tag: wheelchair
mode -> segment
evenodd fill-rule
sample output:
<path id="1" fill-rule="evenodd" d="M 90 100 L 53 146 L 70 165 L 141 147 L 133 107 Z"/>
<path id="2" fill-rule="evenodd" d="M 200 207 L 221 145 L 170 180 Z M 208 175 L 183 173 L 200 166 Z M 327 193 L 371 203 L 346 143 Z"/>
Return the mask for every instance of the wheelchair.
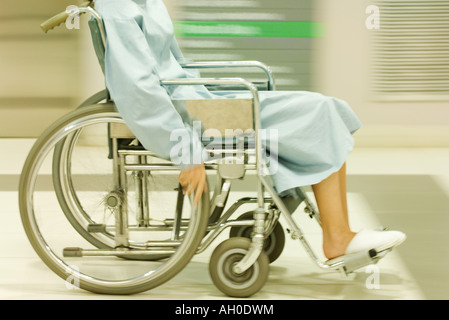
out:
<path id="1" fill-rule="evenodd" d="M 238 104 L 238 110 L 246 110 L 250 117 L 248 124 L 252 129 L 249 134 L 237 134 L 206 145 L 206 149 L 216 160 L 206 163 L 209 187 L 197 206 L 192 205 L 193 196 L 184 195 L 177 179 L 180 171 L 179 167 L 143 148 L 124 123 L 106 89 L 89 98 L 76 109 L 54 123 L 37 139 L 24 164 L 19 186 L 19 203 L 22 222 L 29 241 L 43 262 L 69 285 L 95 293 L 120 295 L 140 293 L 162 285 L 182 271 L 194 256 L 205 251 L 226 229 L 230 229 L 229 238 L 220 243 L 210 256 L 209 268 L 211 279 L 219 290 L 230 297 L 249 297 L 262 289 L 268 278 L 269 264 L 279 257 L 285 245 L 285 233 L 279 221 L 281 214 L 288 224 L 291 237 L 300 241 L 314 262 L 325 270 L 340 270 L 346 275 L 367 264 L 376 263 L 386 252 L 370 252 L 334 261 L 322 262 L 314 252 L 291 215 L 300 204 L 304 204 L 304 212 L 320 223 L 319 211 L 303 189 L 297 188 L 293 193 L 282 196 L 277 193 L 269 176 L 259 133 L 260 126 L 258 90 L 275 90 L 274 78 L 269 67 L 257 61 L 229 62 L 194 62 L 183 64 L 184 68 L 223 68 L 248 67 L 261 69 L 269 79 L 262 83 L 253 83 L 240 78 L 212 79 L 168 79 L 160 81 L 164 85 L 206 85 L 211 91 L 217 88 L 239 88 L 250 92 L 253 98 L 228 101 L 186 101 L 191 110 L 199 110 L 198 117 L 218 109 L 227 110 L 231 104 Z M 43 23 L 42 28 L 47 32 L 75 15 L 88 14 L 94 49 L 103 68 L 106 36 L 101 18 L 90 1 L 80 6 L 76 13 L 63 12 Z M 246 172 L 255 172 L 255 196 L 241 198 L 228 206 L 233 182 L 247 178 Z M 236 219 L 230 219 L 241 207 L 250 206 L 248 211 Z M 227 128 L 232 128 L 233 124 L 219 123 Z"/>

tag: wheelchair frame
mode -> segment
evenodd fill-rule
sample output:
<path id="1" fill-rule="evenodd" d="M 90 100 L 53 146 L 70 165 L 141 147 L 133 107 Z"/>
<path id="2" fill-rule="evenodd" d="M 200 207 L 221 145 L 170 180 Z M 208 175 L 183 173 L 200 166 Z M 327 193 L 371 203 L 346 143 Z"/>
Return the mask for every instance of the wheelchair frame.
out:
<path id="1" fill-rule="evenodd" d="M 258 133 L 260 129 L 260 105 L 257 85 L 241 78 L 223 78 L 219 79 L 204 78 L 166 79 L 160 81 L 163 86 L 185 85 L 239 86 L 251 92 L 255 135 L 255 163 L 233 164 L 215 163 L 206 163 L 206 170 L 217 172 L 217 179 L 208 213 L 208 224 L 205 235 L 194 253 L 202 253 L 228 227 L 252 227 L 251 242 L 240 254 L 241 259 L 231 265 L 230 272 L 239 275 L 251 269 L 257 263 L 267 264 L 259 261 L 264 254 L 264 242 L 276 226 L 281 213 L 289 226 L 292 239 L 300 241 L 308 254 L 318 267 L 327 270 L 339 270 L 346 275 L 368 264 L 376 263 L 386 252 L 362 254 L 324 262 L 319 259 L 305 238 L 304 234 L 292 217 L 292 213 L 274 188 L 267 174 L 268 168 L 262 157 L 262 144 Z M 109 227 L 105 225 L 92 224 L 87 226 L 87 233 L 108 232 L 108 228 L 115 229 L 114 248 L 85 249 L 77 248 L 65 248 L 63 256 L 68 257 L 99 256 L 122 256 L 132 259 L 147 254 L 157 252 L 162 255 L 172 255 L 179 244 L 186 227 L 178 214 L 169 224 L 172 229 L 172 236 L 170 240 L 160 241 L 147 241 L 142 248 L 130 250 L 129 231 L 146 230 L 151 227 L 149 223 L 148 202 L 146 198 L 148 171 L 177 169 L 173 164 L 161 163 L 147 163 L 146 158 L 154 155 L 150 150 L 121 150 L 116 139 L 112 138 L 111 151 L 117 188 L 108 195 L 106 201 L 107 205 L 118 210 L 115 214 L 115 226 Z M 275 90 L 275 82 L 271 69 L 261 62 L 253 61 L 218 61 L 216 62 L 191 62 L 183 64 L 183 68 L 194 68 L 198 69 L 248 67 L 261 69 L 267 75 L 267 90 Z M 256 171 L 257 179 L 257 197 L 245 197 L 235 202 L 224 212 L 233 180 L 243 178 L 244 173 L 249 170 Z M 104 50 L 106 42 L 106 35 L 101 17 L 90 5 L 90 1 L 79 8 L 77 13 L 63 13 L 45 22 L 41 27 L 47 32 L 67 19 L 83 13 L 89 14 L 96 22 L 97 34 Z M 138 226 L 128 226 L 126 204 L 116 190 L 120 190 L 126 193 L 127 187 L 126 179 L 128 170 L 136 173 L 137 180 Z M 219 289 L 230 296 L 245 297 L 253 294 L 261 289 L 266 280 L 266 275 L 254 288 L 230 288 L 225 285 L 215 283 Z M 231 215 L 241 206 L 248 203 L 257 205 L 252 220 L 230 220 Z M 98 104 L 105 99 L 107 106 L 111 104 L 107 89 L 86 100 L 79 109 Z M 321 225 L 319 212 L 305 192 L 302 192 L 306 213 Z M 114 289 L 127 282 L 112 285 L 112 290 L 101 291 L 85 286 L 87 290 L 111 293 L 121 293 L 125 291 Z M 26 194 L 28 178 L 22 177 L 20 189 L 21 194 Z M 28 227 L 27 232 L 30 239 L 37 237 L 40 231 Z M 60 156 L 72 152 L 65 147 L 54 153 Z M 236 152 L 246 153 L 240 139 Z M 27 207 L 21 206 L 22 217 L 29 215 Z M 129 156 L 139 159 L 137 163 L 126 162 Z M 54 177 L 62 169 L 53 167 Z M 63 191 L 62 197 L 67 197 L 70 191 Z M 128 293 L 140 292 L 139 290 L 124 290 Z M 33 167 L 35 163 L 29 163 L 24 166 Z M 170 279 L 165 279 L 156 284 L 161 284 Z M 203 205 L 209 205 L 208 201 L 203 201 Z M 23 175 L 27 175 L 25 168 Z"/>

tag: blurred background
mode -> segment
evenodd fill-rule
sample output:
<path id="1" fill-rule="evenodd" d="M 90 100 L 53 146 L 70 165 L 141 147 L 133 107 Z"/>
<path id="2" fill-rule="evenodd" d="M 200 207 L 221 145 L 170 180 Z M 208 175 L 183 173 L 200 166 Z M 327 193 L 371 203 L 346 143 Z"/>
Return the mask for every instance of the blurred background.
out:
<path id="1" fill-rule="evenodd" d="M 347 100 L 365 125 L 355 136 L 356 148 L 350 159 L 348 184 L 350 193 L 362 195 L 370 209 L 383 224 L 396 226 L 408 234 L 408 240 L 399 250 L 406 269 L 410 271 L 426 298 L 449 299 L 449 259 L 446 244 L 449 240 L 449 44 L 449 2 L 444 0 L 208 0 L 165 0 L 174 21 L 178 40 L 186 57 L 195 61 L 220 60 L 259 60 L 271 66 L 275 74 L 278 90 L 303 90 L 314 91 Z M 27 141 L 20 153 L 20 162 L 2 151 L 0 160 L 11 166 L 2 166 L 0 189 L 8 200 L 11 192 L 16 192 L 21 163 L 29 149 L 29 143 L 58 118 L 74 109 L 89 96 L 104 88 L 104 79 L 93 50 L 85 16 L 82 20 L 80 29 L 69 30 L 61 26 L 45 35 L 39 28 L 40 23 L 70 5 L 82 3 L 74 0 L 0 0 L 0 141 L 7 141 L 8 150 L 15 150 L 19 140 Z M 230 71 L 204 71 L 203 76 L 243 77 L 252 80 L 264 80 L 263 74 L 254 71 L 234 69 Z M 397 286 L 411 284 L 405 279 L 395 281 Z M 389 292 L 401 299 L 401 289 Z M 367 298 L 376 298 L 372 291 L 365 291 Z M 18 216 L 15 205 L 9 213 Z M 322 290 L 318 284 L 313 292 Z M 335 297 L 341 292 L 336 288 Z M 358 291 L 352 296 L 358 298 Z"/>
<path id="2" fill-rule="evenodd" d="M 403 7 L 408 1 L 328 0 L 284 0 L 280 1 L 260 0 L 189 0 L 177 1 L 166 1 L 176 25 L 179 41 L 187 58 L 199 61 L 214 60 L 258 60 L 272 66 L 279 90 L 310 90 L 347 100 L 366 126 L 356 137 L 359 146 L 449 147 L 449 10 L 447 1 L 409 1 L 415 6 Z M 77 2 L 72 0 L 1 0 L 0 5 L 0 113 L 0 137 L 36 137 L 56 118 L 72 109 L 86 97 L 102 89 L 103 79 L 92 49 L 86 24 L 81 23 L 80 30 L 60 28 L 45 35 L 39 28 L 41 21 Z M 367 9 L 372 4 L 380 9 L 380 29 L 369 29 L 367 23 L 375 23 Z M 239 70 L 238 75 L 253 79 L 263 79 L 262 74 Z M 204 72 L 205 76 L 233 76 L 236 70 L 230 70 L 233 74 Z"/>

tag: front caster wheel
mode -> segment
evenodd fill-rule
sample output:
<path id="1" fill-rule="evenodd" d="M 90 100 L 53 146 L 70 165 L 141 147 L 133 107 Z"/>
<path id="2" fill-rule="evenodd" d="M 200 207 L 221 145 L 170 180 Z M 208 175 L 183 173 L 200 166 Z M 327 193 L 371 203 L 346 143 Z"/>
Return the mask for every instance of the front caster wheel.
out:
<path id="1" fill-rule="evenodd" d="M 240 274 L 233 272 L 233 266 L 243 259 L 250 247 L 251 241 L 246 238 L 237 237 L 231 238 L 221 243 L 214 251 L 211 257 L 209 268 L 210 275 L 217 288 L 228 296 L 241 298 L 248 297 L 258 292 L 264 285 L 268 277 L 269 269 L 269 260 L 266 254 L 262 251 L 254 265 L 244 272 Z"/>
<path id="2" fill-rule="evenodd" d="M 264 244 L 264 251 L 267 255 L 269 259 L 270 263 L 272 263 L 278 259 L 282 252 L 284 248 L 285 244 L 285 234 L 281 224 L 277 222 L 273 230 L 269 236 L 265 239 Z M 233 226 L 230 231 L 230 237 L 242 237 L 246 238 L 251 239 L 253 228 L 252 226 Z M 253 219 L 253 211 L 244 213 L 236 220 L 249 220 Z"/>

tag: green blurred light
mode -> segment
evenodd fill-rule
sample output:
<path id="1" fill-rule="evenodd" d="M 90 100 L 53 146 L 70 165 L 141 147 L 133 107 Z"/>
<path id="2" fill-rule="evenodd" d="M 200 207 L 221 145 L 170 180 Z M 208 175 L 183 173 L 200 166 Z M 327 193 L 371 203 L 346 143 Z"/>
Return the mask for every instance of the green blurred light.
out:
<path id="1" fill-rule="evenodd" d="M 315 38 L 322 37 L 323 29 L 323 24 L 318 22 L 296 21 L 179 21 L 175 23 L 175 31 L 177 36 L 186 37 L 260 37 L 291 38 Z"/>

